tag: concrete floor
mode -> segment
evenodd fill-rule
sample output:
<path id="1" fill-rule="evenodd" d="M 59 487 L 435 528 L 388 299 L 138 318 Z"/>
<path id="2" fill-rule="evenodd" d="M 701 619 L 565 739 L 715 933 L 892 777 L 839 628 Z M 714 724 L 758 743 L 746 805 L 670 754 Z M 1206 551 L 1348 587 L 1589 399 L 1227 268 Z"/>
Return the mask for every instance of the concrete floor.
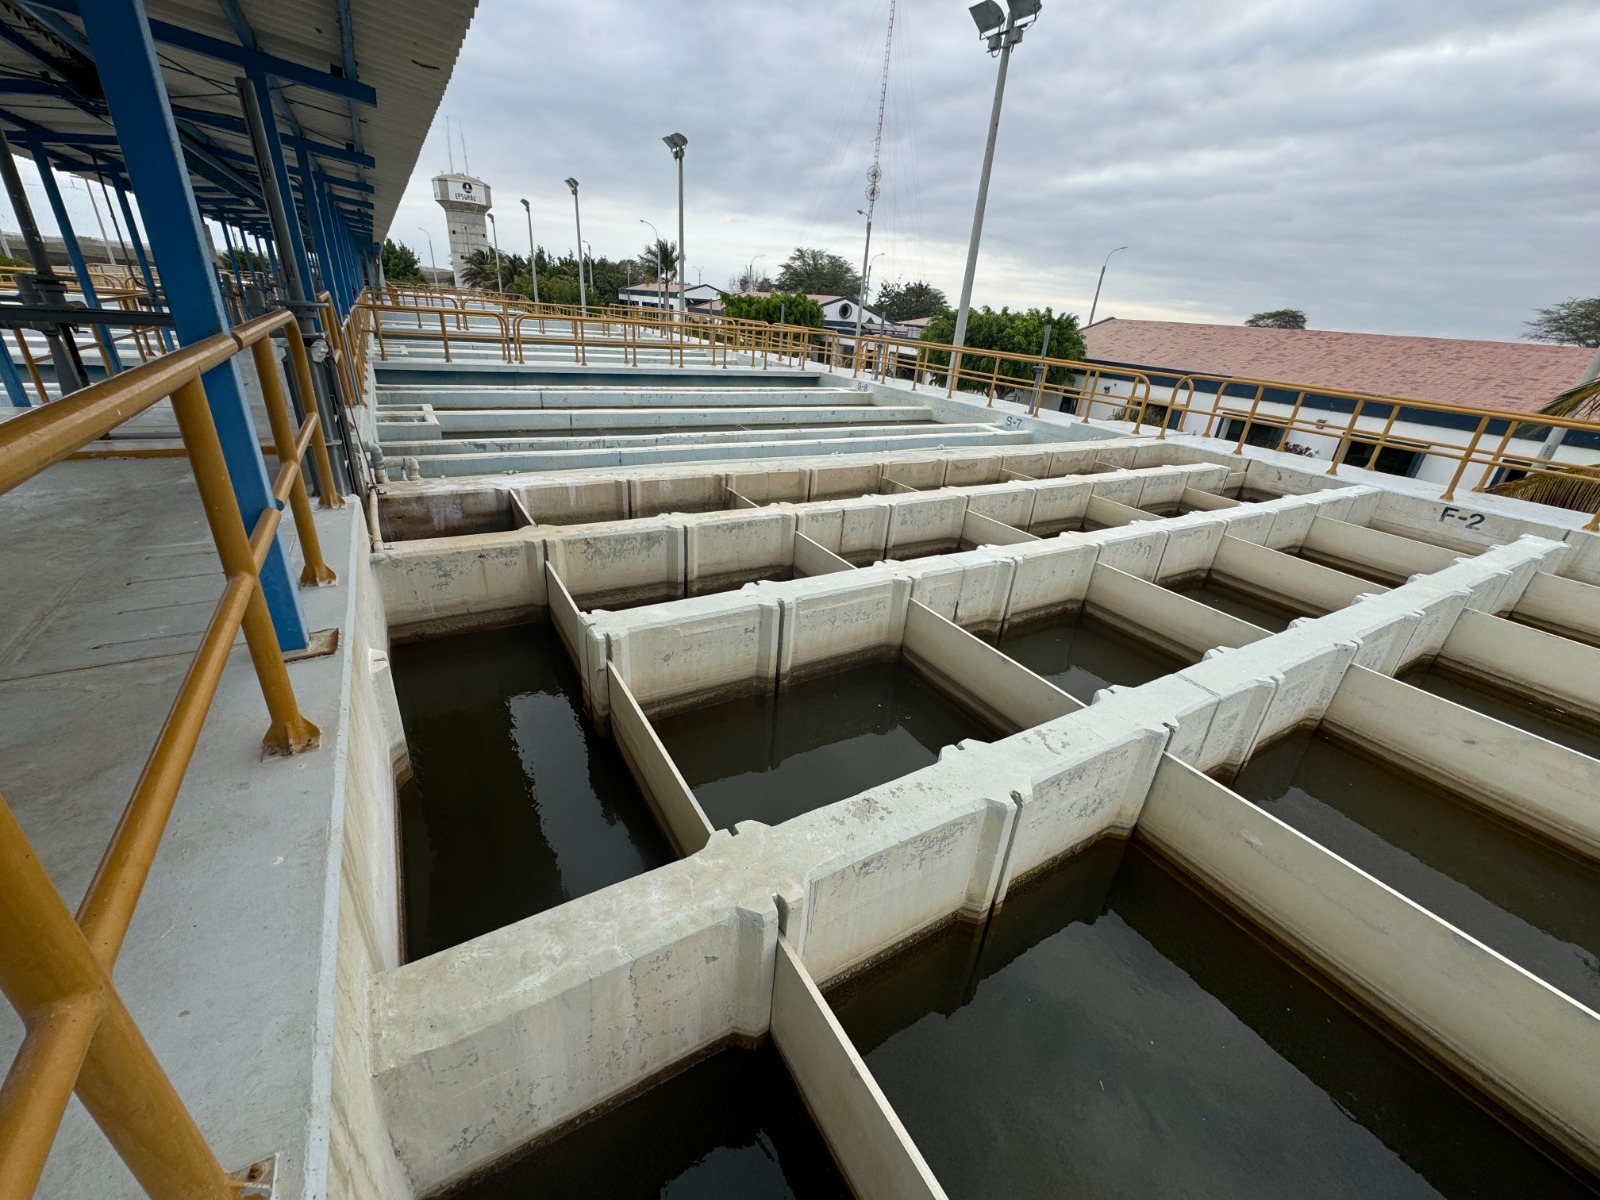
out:
<path id="1" fill-rule="evenodd" d="M 279 1152 L 282 1197 L 323 1195 L 332 1032 L 333 963 L 341 809 L 337 780 L 347 656 L 342 653 L 289 667 L 302 709 L 323 730 L 320 750 L 288 760 L 260 760 L 266 713 L 241 639 L 234 650 L 115 972 L 121 994 L 223 1163 L 230 1170 Z M 0 499 L 0 787 L 70 907 L 80 901 L 220 592 L 221 577 L 185 459 L 66 462 Z M 61 1130 L 38 1197 L 131 1197 L 144 1195 L 75 1100 Z M 359 512 L 352 505 L 317 516 L 326 559 L 341 576 L 338 586 L 301 593 L 310 628 L 348 627 Z M 0 1052 L 8 1064 L 20 1038 L 20 1022 L 0 1004 Z"/>

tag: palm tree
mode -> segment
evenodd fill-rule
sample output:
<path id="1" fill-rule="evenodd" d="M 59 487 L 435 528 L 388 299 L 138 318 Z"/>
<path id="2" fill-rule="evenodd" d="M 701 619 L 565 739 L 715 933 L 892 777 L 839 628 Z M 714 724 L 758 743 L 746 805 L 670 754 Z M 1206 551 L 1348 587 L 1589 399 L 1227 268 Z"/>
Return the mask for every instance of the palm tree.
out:
<path id="1" fill-rule="evenodd" d="M 1489 493 L 1582 511 L 1600 511 L 1600 466 L 1552 466 L 1541 469 L 1530 462 L 1530 473 L 1489 488 Z M 1564 419 L 1585 420 L 1600 416 L 1600 376 L 1586 380 L 1560 394 L 1539 410 L 1543 414 Z M 1547 439 L 1557 439 L 1547 452 L 1552 455 L 1565 431 L 1555 428 L 1547 433 Z M 1532 427 L 1522 426 L 1517 433 L 1532 433 Z M 1600 352 L 1594 365 L 1600 365 Z"/>
<path id="2" fill-rule="evenodd" d="M 642 270 L 646 281 L 655 281 L 657 277 L 657 267 L 658 261 L 667 278 L 673 278 L 678 262 L 678 256 L 676 244 L 665 239 L 659 239 L 648 243 L 638 256 L 636 261 Z"/>

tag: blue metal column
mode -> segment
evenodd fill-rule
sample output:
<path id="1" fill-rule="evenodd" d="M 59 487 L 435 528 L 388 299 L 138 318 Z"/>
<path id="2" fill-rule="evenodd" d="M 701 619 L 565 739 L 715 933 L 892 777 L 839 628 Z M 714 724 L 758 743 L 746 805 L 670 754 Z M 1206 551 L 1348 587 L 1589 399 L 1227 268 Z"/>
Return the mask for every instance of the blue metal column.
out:
<path id="1" fill-rule="evenodd" d="M 15 407 L 25 408 L 32 407 L 3 336 L 0 336 L 0 378 L 3 378 L 4 387 L 11 404 Z"/>
<path id="2" fill-rule="evenodd" d="M 126 193 L 120 182 L 116 182 L 115 189 L 124 220 L 129 232 L 129 237 L 147 289 L 153 303 L 160 304 L 160 297 L 142 238 Z M 163 327 L 158 330 L 163 343 L 169 352 L 177 346 L 170 330 Z"/>
<path id="3" fill-rule="evenodd" d="M 95 310 L 102 307 L 90 276 L 46 152 L 37 142 L 30 144 L 30 150 L 60 231 L 70 261 L 87 305 Z M 122 366 L 114 341 L 113 330 L 107 326 L 97 325 L 107 354 L 108 373 L 115 374 L 121 372 Z"/>
<path id="4" fill-rule="evenodd" d="M 80 0 L 79 11 L 98 64 L 100 77 L 133 186 L 138 196 L 180 342 L 190 344 L 229 329 L 209 246 L 195 200 L 141 0 Z M 253 528 L 262 512 L 276 504 L 235 358 L 202 376 L 209 407 L 219 435 L 246 532 Z M 306 627 L 281 530 L 260 573 L 280 645 L 286 652 L 306 648 L 308 641 Z"/>
<path id="5" fill-rule="evenodd" d="M 311 157 L 302 142 L 296 146 L 301 192 L 313 238 L 319 270 L 321 288 L 337 298 L 336 268 L 325 214 L 322 207 L 319 189 L 315 182 Z"/>
<path id="6" fill-rule="evenodd" d="M 312 292 L 312 272 L 299 221 L 292 208 L 293 196 L 281 138 L 277 131 L 271 90 L 265 77 L 252 72 L 248 77 L 249 84 L 255 92 L 267 131 L 267 153 L 279 193 L 289 207 L 288 218 L 289 245 L 278 247 L 279 252 L 292 262 L 306 292 Z M 279 277 L 287 296 L 291 292 L 285 277 L 280 272 Z"/>
<path id="7" fill-rule="evenodd" d="M 283 276 L 274 240 L 270 236 L 262 235 L 257 235 L 257 241 L 263 252 L 263 256 L 270 264 L 274 278 L 278 281 L 281 297 L 286 297 L 288 293 L 287 284 Z"/>

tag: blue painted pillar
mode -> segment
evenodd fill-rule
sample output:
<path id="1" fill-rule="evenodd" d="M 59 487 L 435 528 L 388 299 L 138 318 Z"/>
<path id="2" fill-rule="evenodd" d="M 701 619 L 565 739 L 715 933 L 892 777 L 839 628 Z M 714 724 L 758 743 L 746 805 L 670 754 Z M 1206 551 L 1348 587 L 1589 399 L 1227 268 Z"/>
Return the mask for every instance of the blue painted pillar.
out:
<path id="1" fill-rule="evenodd" d="M 296 146 L 300 188 L 315 248 L 321 289 L 337 296 L 336 271 L 327 222 L 318 187 L 315 182 L 310 154 L 302 143 Z"/>
<path id="2" fill-rule="evenodd" d="M 255 91 L 267 133 L 266 142 L 270 168 L 287 209 L 289 246 L 278 246 L 278 251 L 285 259 L 285 265 L 292 264 L 306 294 L 313 292 L 311 267 L 299 221 L 293 206 L 293 194 L 281 139 L 278 135 L 274 113 L 271 90 L 264 76 L 253 73 L 248 76 L 248 83 Z M 294 293 L 281 271 L 279 277 L 286 298 Z"/>
<path id="3" fill-rule="evenodd" d="M 276 248 L 276 244 L 270 236 L 262 235 L 257 235 L 258 244 L 263 248 L 263 256 L 269 261 L 273 275 L 277 279 L 281 298 L 286 298 L 288 294 L 287 282 L 283 275 Z"/>
<path id="4" fill-rule="evenodd" d="M 30 402 L 3 336 L 5 331 L 0 330 L 0 377 L 3 381 L 4 387 L 11 404 L 15 407 L 26 408 L 31 407 Z"/>
<path id="5" fill-rule="evenodd" d="M 125 190 L 119 180 L 114 185 L 129 236 L 146 288 L 154 303 L 160 305 L 161 299 L 140 232 Z M 171 330 L 162 327 L 158 331 L 163 344 L 169 352 L 175 348 L 176 344 Z"/>
<path id="6" fill-rule="evenodd" d="M 180 343 L 190 344 L 229 329 L 208 242 L 203 229 L 141 0 L 80 0 L 79 11 L 98 64 L 101 81 L 133 187 L 137 193 Z M 236 360 L 232 359 L 201 377 L 246 531 L 254 527 L 262 512 L 276 504 Z M 308 645 L 306 627 L 281 530 L 260 573 L 281 648 L 289 652 Z"/>
<path id="7" fill-rule="evenodd" d="M 90 276 L 46 152 L 42 146 L 35 142 L 30 147 L 40 177 L 60 231 L 70 261 L 87 305 L 91 308 L 102 308 Z M 106 349 L 109 374 L 119 373 L 122 367 L 115 343 L 112 328 L 105 326 L 97 326 Z"/>

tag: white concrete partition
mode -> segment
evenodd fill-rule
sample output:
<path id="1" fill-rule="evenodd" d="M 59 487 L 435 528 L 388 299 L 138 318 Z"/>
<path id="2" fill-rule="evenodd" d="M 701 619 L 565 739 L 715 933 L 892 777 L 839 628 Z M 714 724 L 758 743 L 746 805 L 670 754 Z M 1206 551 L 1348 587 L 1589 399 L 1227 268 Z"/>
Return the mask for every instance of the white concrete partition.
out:
<path id="1" fill-rule="evenodd" d="M 1591 584 L 1600 584 L 1600 535 L 1582 530 L 1586 515 L 1499 498 L 1467 494 L 1450 501 L 1386 490 L 1376 497 L 1371 511 L 1359 520 L 1373 528 L 1429 542 L 1469 554 L 1531 534 L 1568 543 L 1571 555 L 1555 570 L 1563 576 Z"/>
<path id="2" fill-rule="evenodd" d="M 991 485 L 970 489 L 965 494 L 966 512 L 983 516 L 1018 529 L 1029 529 L 1032 523 L 1033 508 L 1038 489 L 1035 484 L 1014 482 Z"/>
<path id="3" fill-rule="evenodd" d="M 1246 645 L 1271 635 L 1268 631 L 1156 584 L 1099 563 L 1092 572 L 1085 599 L 1085 611 L 1110 626 L 1183 659 L 1197 661 L 1214 648 Z"/>
<path id="4" fill-rule="evenodd" d="M 703 848 L 711 838 L 714 829 L 613 662 L 606 665 L 612 735 L 629 769 L 657 820 L 679 857 L 685 857 Z"/>
<path id="5" fill-rule="evenodd" d="M 854 570 L 852 564 L 805 535 L 797 532 L 793 536 L 792 558 L 794 573 L 798 578 Z"/>
<path id="6" fill-rule="evenodd" d="M 992 546 L 906 563 L 889 564 L 887 569 L 911 581 L 913 598 L 941 616 L 982 637 L 999 636 L 1012 591 L 1016 560 L 1005 553 L 1005 548 Z"/>
<path id="7" fill-rule="evenodd" d="M 1337 568 L 1344 564 L 1367 568 L 1394 581 L 1402 581 L 1416 574 L 1438 571 L 1450 565 L 1457 556 L 1454 552 L 1431 544 L 1318 515 L 1307 532 L 1301 546 L 1303 552 L 1327 561 Z"/>
<path id="8" fill-rule="evenodd" d="M 1307 609 L 1318 613 L 1333 611 L 1352 603 L 1361 595 L 1383 593 L 1383 586 L 1257 544 L 1223 536 L 1211 563 L 1211 574 L 1236 587 L 1255 592 L 1290 609 Z"/>
<path id="9" fill-rule="evenodd" d="M 1229 526 L 1205 512 L 1192 512 L 1165 520 L 1164 528 L 1167 538 L 1153 578 L 1157 581 L 1175 586 L 1203 579 L 1210 569 L 1221 541 Z"/>
<path id="10" fill-rule="evenodd" d="M 883 464 L 874 462 L 833 466 L 812 466 L 808 499 L 812 501 L 860 496 L 878 492 L 882 484 Z"/>
<path id="11" fill-rule="evenodd" d="M 1059 537 L 1048 539 L 1013 556 L 1014 572 L 1003 620 L 1004 628 L 1064 618 L 1080 610 L 1099 554 L 1099 546 L 1084 540 Z"/>
<path id="12" fill-rule="evenodd" d="M 727 487 L 719 474 L 676 474 L 653 477 L 632 478 L 627 481 L 629 492 L 629 515 L 639 518 L 671 513 L 708 512 L 728 507 Z"/>
<path id="13" fill-rule="evenodd" d="M 760 506 L 782 501 L 803 502 L 810 498 L 810 471 L 804 466 L 775 466 L 764 469 L 754 469 L 726 473 L 724 479 L 725 485 Z"/>
<path id="14" fill-rule="evenodd" d="M 1600 587 L 1541 571 L 1533 576 L 1512 609 L 1513 615 L 1526 622 L 1560 635 L 1575 637 L 1600 646 Z"/>
<path id="15" fill-rule="evenodd" d="M 838 511 L 837 531 L 830 545 L 831 523 L 826 522 L 813 532 L 802 517 L 796 526 L 799 530 L 855 565 L 867 565 L 884 557 L 893 509 L 890 501 L 882 498 L 861 497 L 853 500 L 847 499 L 830 506 Z"/>
<path id="16" fill-rule="evenodd" d="M 544 575 L 545 556 L 543 540 L 524 534 L 508 540 L 505 534 L 486 534 L 389 544 L 372 554 L 371 561 L 391 636 L 447 632 L 453 629 L 515 623 L 541 616 L 547 604 Z"/>
<path id="17" fill-rule="evenodd" d="M 1062 535 L 1068 538 L 1092 539 L 1099 548 L 1098 562 L 1147 580 L 1154 579 L 1165 550 L 1167 535 L 1166 520 L 1158 518 L 1154 521 L 1143 521 L 1124 526 L 1077 535 Z"/>
<path id="18" fill-rule="evenodd" d="M 482 1169 L 602 1104 L 622 1099 L 682 1064 L 730 1043 L 754 1044 L 768 1031 L 778 916 L 770 889 L 755 885 L 720 848 L 735 840 L 722 833 L 702 853 L 564 904 L 420 961 L 375 975 L 371 982 L 372 1072 L 394 1146 L 418 1194 L 432 1192 Z"/>
<path id="19" fill-rule="evenodd" d="M 1353 740 L 1383 758 L 1430 779 L 1445 781 L 1453 790 L 1591 861 L 1600 861 L 1600 761 L 1372 671 L 1354 666 L 1346 675 L 1324 716 L 1322 726 Z"/>
<path id="20" fill-rule="evenodd" d="M 1052 452 L 1046 448 L 1001 453 L 1001 481 L 1005 483 L 1008 475 L 1028 480 L 1039 480 L 1049 475 L 1051 466 Z"/>
<path id="21" fill-rule="evenodd" d="M 754 512 L 706 514 L 684 522 L 684 594 L 692 596 L 721 591 L 761 578 L 787 573 L 792 569 L 796 521 L 793 511 L 764 509 Z"/>
<path id="22" fill-rule="evenodd" d="M 1085 517 L 1088 505 L 1093 496 L 1094 483 L 1091 477 L 1077 477 L 1057 480 L 1041 480 L 1034 488 L 1034 500 L 1027 529 L 1038 536 L 1047 537 L 1066 531 L 1080 528 Z"/>
<path id="23" fill-rule="evenodd" d="M 1021 529 L 969 510 L 965 514 L 961 525 L 959 542 L 962 549 L 972 549 L 984 546 L 1014 545 L 1037 542 L 1040 538 Z"/>
<path id="24" fill-rule="evenodd" d="M 989 455 L 966 455 L 959 457 L 947 457 L 942 485 L 946 487 L 969 486 L 983 484 L 991 484 L 999 482 L 1002 463 L 999 454 Z"/>
<path id="25" fill-rule="evenodd" d="M 1050 454 L 1049 468 L 1043 473 L 1048 477 L 1074 476 L 1090 473 L 1093 469 L 1098 455 L 1103 450 L 1097 450 L 1096 446 L 1101 447 L 1105 452 L 1110 453 L 1104 442 L 1074 447 L 1062 447 L 1053 449 Z"/>
<path id="26" fill-rule="evenodd" d="M 1460 615 L 1437 654 L 1442 664 L 1534 701 L 1570 710 L 1592 722 L 1600 721 L 1600 649 L 1480 612 L 1467 610 Z"/>
<path id="27" fill-rule="evenodd" d="M 806 678 L 830 673 L 855 664 L 897 656 L 911 592 L 910 581 L 899 576 L 857 573 L 847 576 L 841 573 L 790 583 L 778 601 L 781 617 L 777 664 L 777 687 L 781 689 Z"/>
<path id="28" fill-rule="evenodd" d="M 813 1119 L 856 1195 L 890 1200 L 942 1200 L 946 1195 L 788 940 L 780 937 L 776 952 L 770 1033 Z"/>
<path id="29" fill-rule="evenodd" d="M 684 594 L 684 525 L 655 520 L 568 534 L 546 539 L 546 558 L 581 608 L 619 607 L 679 598 Z"/>
<path id="30" fill-rule="evenodd" d="M 1227 467 L 1211 464 L 1197 463 L 1193 464 L 1166 464 L 1144 473 L 1138 503 L 1140 508 L 1153 509 L 1180 505 L 1186 491 L 1216 492 L 1224 485 L 1228 474 Z"/>
<path id="31" fill-rule="evenodd" d="M 1192 768 L 1167 755 L 1157 772 L 1139 819 L 1139 834 L 1433 1052 L 1588 1167 L 1600 1170 L 1600 1017 L 1501 956 Z"/>
<path id="32" fill-rule="evenodd" d="M 1118 467 L 1109 467 L 1105 470 L 1092 473 L 1093 495 L 1097 499 L 1132 508 L 1136 507 L 1143 485 L 1143 480 L 1140 474 L 1131 469 Z"/>
<path id="33" fill-rule="evenodd" d="M 1090 529 L 1119 527 L 1138 522 L 1164 520 L 1158 515 L 1126 504 L 1111 500 L 1097 494 L 1090 499 L 1085 512 L 1085 526 Z"/>
<path id="34" fill-rule="evenodd" d="M 992 727 L 1012 731 L 1030 728 L 1077 710 L 1082 705 L 1060 689 L 982 640 L 912 599 L 905 620 L 902 647 L 902 659 L 950 696 L 985 718 Z"/>
<path id="35" fill-rule="evenodd" d="M 609 654 L 644 711 L 656 717 L 711 701 L 772 692 L 776 682 L 781 621 L 778 602 L 745 592 L 690 599 L 672 607 L 677 611 L 641 610 L 607 616 L 604 628 Z M 586 700 L 596 715 L 605 712 L 604 680 L 585 674 Z"/>
<path id="36" fill-rule="evenodd" d="M 527 512 L 539 525 L 566 525 L 626 519 L 630 517 L 629 482 L 625 479 L 587 477 L 579 479 L 541 481 L 512 489 Z"/>
<path id="37" fill-rule="evenodd" d="M 939 491 L 896 497 L 888 505 L 888 522 L 881 558 L 910 558 L 957 549 L 968 501 L 968 494 Z"/>

